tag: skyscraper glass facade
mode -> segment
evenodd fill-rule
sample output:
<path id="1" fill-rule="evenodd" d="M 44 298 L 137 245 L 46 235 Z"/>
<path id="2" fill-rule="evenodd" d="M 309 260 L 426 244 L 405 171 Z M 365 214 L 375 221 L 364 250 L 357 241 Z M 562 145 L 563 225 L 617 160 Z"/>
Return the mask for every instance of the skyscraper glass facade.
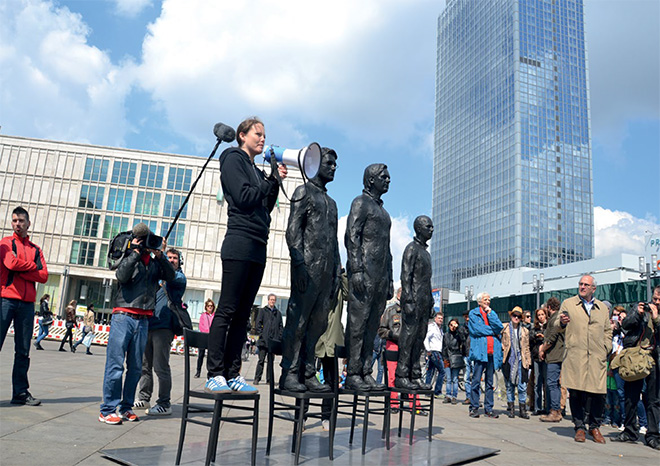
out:
<path id="1" fill-rule="evenodd" d="M 438 30 L 433 210 L 436 233 L 432 240 L 434 286 L 458 289 L 462 278 L 524 266 L 540 268 L 590 258 L 593 254 L 593 213 L 588 86 L 582 0 L 450 0 L 439 19 Z"/>

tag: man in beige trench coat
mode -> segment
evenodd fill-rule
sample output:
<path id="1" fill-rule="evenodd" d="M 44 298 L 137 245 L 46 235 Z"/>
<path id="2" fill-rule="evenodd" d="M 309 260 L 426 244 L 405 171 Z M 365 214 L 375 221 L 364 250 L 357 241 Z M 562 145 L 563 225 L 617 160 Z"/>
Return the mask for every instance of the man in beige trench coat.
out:
<path id="1" fill-rule="evenodd" d="M 612 348 L 612 334 L 608 310 L 604 303 L 594 298 L 597 282 L 589 275 L 583 275 L 579 282 L 578 295 L 565 300 L 561 305 L 560 314 L 561 327 L 565 335 L 565 356 L 561 371 L 562 383 L 570 392 L 570 405 L 575 431 L 575 442 L 585 442 L 587 426 L 590 434 L 596 443 L 606 443 L 599 429 L 602 422 L 606 391 L 606 365 L 607 357 Z"/>

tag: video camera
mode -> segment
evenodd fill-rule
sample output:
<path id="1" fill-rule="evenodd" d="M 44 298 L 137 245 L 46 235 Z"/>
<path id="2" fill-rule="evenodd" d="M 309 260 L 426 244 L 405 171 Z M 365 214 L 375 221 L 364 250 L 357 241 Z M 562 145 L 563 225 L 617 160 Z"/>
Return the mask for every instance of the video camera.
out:
<path id="1" fill-rule="evenodd" d="M 161 248 L 163 243 L 163 237 L 154 234 L 150 232 L 147 235 L 142 237 L 143 239 L 141 243 L 137 245 L 133 240 L 137 237 L 133 235 L 129 242 L 128 247 L 130 249 L 137 249 L 141 250 L 144 249 L 148 249 L 157 250 Z"/>

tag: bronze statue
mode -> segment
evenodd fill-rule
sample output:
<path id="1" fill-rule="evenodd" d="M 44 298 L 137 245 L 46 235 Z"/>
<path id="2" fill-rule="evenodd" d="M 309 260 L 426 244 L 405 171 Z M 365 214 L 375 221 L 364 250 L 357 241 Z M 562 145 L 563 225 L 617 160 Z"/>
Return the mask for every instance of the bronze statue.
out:
<path id="1" fill-rule="evenodd" d="M 345 243 L 347 251 L 347 272 L 349 280 L 349 292 L 346 335 L 346 345 L 349 355 L 347 369 L 346 388 L 358 390 L 385 389 L 385 385 L 377 383 L 371 375 L 373 346 L 381 315 L 388 299 L 393 296 L 392 261 L 390 249 L 390 233 L 391 223 L 390 216 L 384 208 L 381 196 L 389 190 L 390 177 L 386 164 L 370 164 L 365 170 L 363 179 L 364 189 L 362 194 L 354 199 L 348 216 L 345 237 Z"/>
<path id="2" fill-rule="evenodd" d="M 337 209 L 335 201 L 327 195 L 326 185 L 334 179 L 337 155 L 333 149 L 323 148 L 321 164 L 317 175 L 295 190 L 286 235 L 286 239 L 290 250 L 292 273 L 291 294 L 283 336 L 282 375 L 280 381 L 280 388 L 293 391 L 331 391 L 330 386 L 320 383 L 316 377 L 315 358 L 315 347 L 319 338 L 326 330 L 329 312 L 334 307 L 338 290 L 341 267 L 337 237 Z"/>
<path id="3" fill-rule="evenodd" d="M 432 270 L 431 263 L 431 257 L 427 249 L 427 243 L 433 235 L 433 222 L 428 216 L 418 216 L 414 222 L 415 237 L 405 248 L 402 259 L 401 276 L 402 294 L 401 298 L 402 316 L 402 324 L 399 337 L 399 352 L 397 368 L 395 374 L 395 387 L 409 389 L 428 389 L 432 388 L 421 380 L 422 375 L 420 360 L 424 348 L 423 343 L 426 334 L 428 320 L 432 314 L 434 302 L 432 294 L 431 281 Z"/>

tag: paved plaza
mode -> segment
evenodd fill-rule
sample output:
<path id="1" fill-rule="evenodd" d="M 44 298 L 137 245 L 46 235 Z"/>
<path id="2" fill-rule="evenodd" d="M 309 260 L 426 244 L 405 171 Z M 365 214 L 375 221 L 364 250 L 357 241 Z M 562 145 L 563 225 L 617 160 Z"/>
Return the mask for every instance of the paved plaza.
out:
<path id="1" fill-rule="evenodd" d="M 30 392 L 42 401 L 41 407 L 11 406 L 11 372 L 13 357 L 13 338 L 8 336 L 0 356 L 0 464 L 4 466 L 41 464 L 50 465 L 115 465 L 101 454 L 101 450 L 153 447 L 175 448 L 178 440 L 183 389 L 183 355 L 172 355 L 173 387 L 172 399 L 174 414 L 168 417 L 154 418 L 143 415 L 140 422 L 113 426 L 98 422 L 106 347 L 92 346 L 92 357 L 79 350 L 76 354 L 58 352 L 59 342 L 43 341 L 44 351 L 31 350 Z M 616 430 L 604 427 L 603 434 L 608 440 L 607 445 L 599 445 L 588 439 L 585 444 L 574 443 L 572 423 L 566 419 L 558 424 L 543 424 L 535 416 L 528 420 L 506 418 L 504 414 L 505 401 L 497 399 L 495 408 L 501 415 L 499 419 L 469 419 L 466 406 L 436 403 L 433 439 L 443 441 L 474 445 L 500 450 L 498 454 L 473 463 L 499 465 L 545 465 L 568 464 L 593 465 L 659 465 L 660 453 L 639 443 L 635 445 L 609 442 Z M 267 460 L 264 454 L 266 440 L 268 387 L 262 383 L 258 387 L 262 395 L 257 464 L 293 464 L 293 456 L 278 454 L 277 461 Z M 199 451 L 203 459 L 208 429 L 190 424 L 186 438 L 186 447 Z M 222 425 L 220 432 L 221 447 L 231 441 L 247 440 L 250 435 L 250 426 Z M 336 442 L 340 450 L 360 450 L 360 425 L 352 448 L 345 445 L 350 424 L 346 418 L 339 418 Z M 369 431 L 369 446 L 376 449 L 367 452 L 366 459 L 374 452 L 382 457 L 385 442 L 378 443 L 378 431 L 381 421 L 374 416 Z M 290 439 L 292 424 L 276 419 L 274 431 L 275 441 L 285 445 Z M 393 430 L 394 455 L 387 464 L 408 464 L 408 457 L 398 454 L 397 445 L 407 444 L 407 439 L 397 439 Z M 326 437 L 319 422 L 310 420 L 305 433 L 311 439 Z M 257 359 L 253 356 L 244 364 L 243 373 L 251 382 Z M 424 449 L 428 446 L 424 431 L 418 431 L 413 448 Z M 318 464 L 312 456 L 308 445 L 305 459 L 301 458 L 301 464 Z M 348 455 L 336 454 L 334 465 L 348 464 Z M 246 449 L 243 464 L 249 464 L 249 450 Z M 155 459 L 141 464 L 160 464 Z M 203 379 L 192 379 L 201 386 Z M 404 426 L 404 437 L 409 433 Z M 439 464 L 430 460 L 427 464 Z"/>

